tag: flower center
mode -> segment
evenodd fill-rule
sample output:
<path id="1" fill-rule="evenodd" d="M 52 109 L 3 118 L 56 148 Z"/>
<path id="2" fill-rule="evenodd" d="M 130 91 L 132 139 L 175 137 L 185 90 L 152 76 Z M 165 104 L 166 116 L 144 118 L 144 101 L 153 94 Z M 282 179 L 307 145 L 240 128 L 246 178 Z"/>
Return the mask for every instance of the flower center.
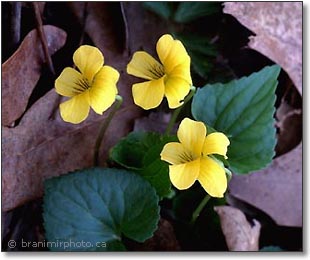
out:
<path id="1" fill-rule="evenodd" d="M 157 63 L 155 64 L 151 67 L 149 68 L 149 72 L 152 74 L 154 79 L 158 79 L 164 76 L 165 74 L 164 68 L 162 64 Z"/>
<path id="2" fill-rule="evenodd" d="M 196 159 L 194 155 L 189 151 L 185 151 L 187 152 L 184 152 L 180 154 L 179 155 L 180 162 L 181 164 L 193 161 Z"/>
<path id="3" fill-rule="evenodd" d="M 90 85 L 87 79 L 86 78 L 82 78 L 75 82 L 74 90 L 78 93 L 80 93 L 84 92 L 90 88 Z"/>

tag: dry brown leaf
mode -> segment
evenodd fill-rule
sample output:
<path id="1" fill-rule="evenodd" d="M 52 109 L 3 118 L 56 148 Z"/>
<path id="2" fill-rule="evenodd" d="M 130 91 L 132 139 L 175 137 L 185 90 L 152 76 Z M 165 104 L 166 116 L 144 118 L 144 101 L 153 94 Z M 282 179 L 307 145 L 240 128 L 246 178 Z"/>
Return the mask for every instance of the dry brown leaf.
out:
<path id="1" fill-rule="evenodd" d="M 288 74 L 301 94 L 302 94 L 302 6 L 302 2 L 225 2 L 224 13 L 230 14 L 237 18 L 240 23 L 256 34 L 256 36 L 250 38 L 249 47 L 258 51 L 266 56 L 281 66 Z"/>
<path id="2" fill-rule="evenodd" d="M 234 175 L 229 184 L 229 191 L 231 195 L 256 207 L 263 211 L 267 214 L 279 225 L 285 226 L 300 227 L 302 226 L 302 144 L 299 144 L 295 149 L 275 159 L 269 167 L 263 170 L 247 175 Z"/>
<path id="3" fill-rule="evenodd" d="M 220 218 L 222 231 L 223 231 L 228 249 L 231 251 L 259 251 L 259 242 L 260 230 L 261 226 L 259 222 L 253 219 L 254 224 L 253 228 L 247 220 L 243 212 L 236 208 L 229 206 L 217 206 L 213 208 L 218 214 Z"/>
<path id="4" fill-rule="evenodd" d="M 18 126 L 14 128 L 2 127 L 2 208 L 5 212 L 26 202 L 41 196 L 43 191 L 43 183 L 45 179 L 79 169 L 92 166 L 93 158 L 93 150 L 100 124 L 109 111 L 102 116 L 91 113 L 87 120 L 81 124 L 75 125 L 66 123 L 60 118 L 58 109 L 53 117 L 54 108 L 58 105 L 58 97 L 53 89 L 34 104 L 24 115 Z M 131 90 L 132 83 L 138 80 L 131 76 L 128 76 L 125 69 L 131 57 L 121 51 L 113 45 L 118 39 L 109 26 L 111 21 L 100 16 L 105 14 L 105 3 L 89 3 L 86 31 L 93 40 L 95 45 L 103 51 L 105 58 L 105 63 L 118 69 L 120 73 L 120 80 L 118 84 L 119 93 L 123 96 L 124 102 L 121 110 L 117 113 L 108 129 L 100 151 L 101 163 L 107 158 L 109 149 L 122 137 L 132 130 L 134 119 L 139 118 L 144 111 L 133 104 Z M 132 35 L 133 42 L 148 49 L 155 50 L 156 42 L 161 35 L 160 25 L 155 23 L 152 28 L 144 26 L 139 27 L 140 34 Z M 140 3 L 128 3 L 129 9 L 129 15 L 135 15 L 135 20 L 142 22 L 146 16 L 145 11 Z M 130 27 L 134 33 L 136 24 Z M 146 37 L 141 36 L 144 30 Z M 79 2 L 73 4 L 79 6 Z M 19 84 L 16 88 L 22 88 Z M 148 37 L 152 33 L 152 38 Z"/>
<path id="5" fill-rule="evenodd" d="M 131 56 L 133 52 L 143 49 L 153 54 L 155 53 L 155 45 L 157 41 L 163 34 L 168 32 L 167 25 L 165 21 L 152 14 L 145 9 L 142 2 L 122 2 L 123 8 L 123 15 L 124 17 L 122 22 L 118 22 L 123 28 L 122 30 L 124 35 L 121 38 L 116 32 L 115 27 L 111 26 L 113 15 L 110 10 L 112 3 L 96 2 L 89 2 L 87 8 L 87 17 L 85 30 L 95 43 L 104 53 L 112 49 L 122 53 L 123 53 L 119 46 L 128 46 L 129 50 L 125 51 L 124 55 L 127 56 L 127 52 Z M 80 20 L 82 23 L 83 17 L 83 3 L 75 2 L 70 2 L 69 6 Z M 115 55 L 106 54 L 107 60 L 113 62 Z M 127 43 L 120 44 L 120 41 L 127 41 Z M 117 30 L 121 30 L 118 26 Z M 102 26 L 103 23 L 107 26 Z M 127 31 L 127 38 L 125 35 Z"/>
<path id="6" fill-rule="evenodd" d="M 152 131 L 157 132 L 164 133 L 170 120 L 171 114 L 166 113 L 162 112 L 152 112 L 146 117 L 142 117 L 135 120 L 134 125 L 134 131 Z"/>
<path id="7" fill-rule="evenodd" d="M 277 140 L 276 152 L 277 156 L 279 156 L 288 152 L 298 145 L 301 141 L 302 135 L 302 114 L 301 109 L 296 109 L 291 106 L 283 99 L 280 106 L 276 112 L 277 123 L 276 124 L 278 129 Z"/>
<path id="8" fill-rule="evenodd" d="M 17 50 L 2 66 L 2 125 L 9 126 L 24 113 L 30 96 L 35 86 L 41 75 L 41 70 L 42 66 L 45 61 L 45 56 L 43 51 L 41 42 L 36 29 L 34 29 L 27 35 Z M 58 50 L 65 44 L 66 38 L 66 34 L 62 29 L 49 25 L 43 27 L 46 35 L 50 56 Z"/>
<path id="9" fill-rule="evenodd" d="M 84 8 L 87 7 L 87 14 L 85 24 L 85 31 L 91 38 L 95 44 L 104 54 L 105 58 L 105 62 L 110 63 L 114 61 L 116 56 L 121 55 L 123 51 L 121 47 L 122 47 L 122 37 L 119 36 L 121 29 L 121 21 L 118 21 L 118 24 L 115 23 L 115 19 L 112 17 L 116 16 L 113 7 L 115 4 L 107 2 L 88 2 L 86 6 L 84 2 L 69 2 L 68 6 L 82 23 L 84 22 Z"/>

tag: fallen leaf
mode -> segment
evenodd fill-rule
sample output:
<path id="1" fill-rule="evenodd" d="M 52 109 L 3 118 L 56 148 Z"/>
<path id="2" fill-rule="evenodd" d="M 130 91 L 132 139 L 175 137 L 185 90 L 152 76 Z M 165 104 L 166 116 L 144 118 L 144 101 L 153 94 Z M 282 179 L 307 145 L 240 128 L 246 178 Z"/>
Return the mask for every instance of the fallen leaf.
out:
<path id="1" fill-rule="evenodd" d="M 229 206 L 215 206 L 214 209 L 220 217 L 221 226 L 223 233 L 225 237 L 227 246 L 230 251 L 259 251 L 259 242 L 260 230 L 261 226 L 259 222 L 254 219 L 253 221 L 254 223 L 253 228 L 247 220 L 243 212 L 236 208 Z"/>
<path id="2" fill-rule="evenodd" d="M 45 57 L 40 39 L 36 29 L 34 29 L 26 36 L 18 49 L 2 66 L 2 92 L 1 96 L 2 100 L 2 125 L 9 126 L 24 113 L 28 102 L 28 100 L 41 75 L 42 66 L 45 61 Z M 46 35 L 50 56 L 58 50 L 65 44 L 66 38 L 66 34 L 63 30 L 51 25 L 47 25 L 43 27 Z"/>
<path id="3" fill-rule="evenodd" d="M 229 184 L 229 193 L 236 198 L 252 205 L 263 211 L 267 214 L 279 225 L 293 227 L 302 227 L 302 144 L 299 144 L 295 149 L 273 160 L 272 164 L 266 169 L 246 175 L 234 175 Z"/>
<path id="4" fill-rule="evenodd" d="M 288 74 L 301 94 L 302 94 L 302 16 L 302 2 L 225 2 L 223 12 L 234 16 L 243 25 L 256 34 L 256 36 L 250 37 L 249 47 L 256 50 L 269 58 L 281 66 Z"/>
<path id="5" fill-rule="evenodd" d="M 278 129 L 277 140 L 276 152 L 277 156 L 279 156 L 288 152 L 297 146 L 301 142 L 302 134 L 302 113 L 301 109 L 296 109 L 291 106 L 284 100 L 282 100 L 280 107 L 277 109 L 276 114 L 277 121 L 276 125 Z"/>
<path id="6" fill-rule="evenodd" d="M 116 14 L 111 12 L 111 8 L 117 9 L 118 3 L 89 2 L 87 6 L 87 16 L 85 30 L 95 44 L 105 55 L 107 61 L 112 63 L 116 59 L 121 59 L 125 61 L 126 66 L 131 58 L 131 56 L 134 52 L 142 49 L 148 51 L 151 55 L 156 54 L 155 49 L 156 43 L 163 34 L 168 33 L 167 22 L 148 11 L 143 7 L 143 3 L 139 2 L 122 2 L 118 11 L 123 18 L 117 21 L 118 28 L 113 27 L 113 18 Z M 69 6 L 81 22 L 83 21 L 83 3 L 79 2 L 69 2 Z M 125 35 L 120 35 L 115 31 L 120 30 Z M 121 49 L 120 46 L 125 46 L 129 49 Z M 116 52 L 120 57 L 115 57 Z M 119 43 L 124 40 L 123 44 Z M 123 69 L 127 66 L 121 68 Z"/>
<path id="7" fill-rule="evenodd" d="M 84 2 L 71 2 L 67 4 L 67 5 L 77 17 L 81 24 L 85 22 L 85 31 L 91 38 L 95 44 L 103 53 L 105 57 L 105 63 L 110 63 L 114 61 L 116 56 L 122 55 L 123 50 L 123 37 L 120 32 L 125 31 L 121 27 L 125 27 L 120 19 L 116 20 L 118 17 L 116 9 L 116 5 L 119 3 L 103 2 L 88 2 L 86 6 Z M 87 13 L 86 19 L 84 22 L 84 8 L 87 7 L 86 15 Z"/>
<path id="8" fill-rule="evenodd" d="M 163 133 L 164 133 L 171 117 L 171 114 L 166 113 L 162 112 L 152 112 L 146 117 L 142 117 L 135 120 L 134 125 L 134 131 L 156 132 Z"/>

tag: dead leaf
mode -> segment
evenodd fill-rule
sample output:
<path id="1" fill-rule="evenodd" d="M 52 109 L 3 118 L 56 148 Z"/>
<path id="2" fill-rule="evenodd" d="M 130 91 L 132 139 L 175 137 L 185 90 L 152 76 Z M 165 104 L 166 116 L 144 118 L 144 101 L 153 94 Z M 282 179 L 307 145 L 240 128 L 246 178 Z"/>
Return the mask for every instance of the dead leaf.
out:
<path id="1" fill-rule="evenodd" d="M 115 16 L 117 16 L 115 12 L 114 7 L 116 3 L 102 2 L 88 2 L 86 6 L 87 10 L 87 14 L 85 24 L 85 31 L 91 38 L 94 42 L 97 47 L 102 51 L 105 57 L 105 63 L 110 63 L 115 59 L 115 55 L 119 55 L 123 53 L 122 46 L 122 38 L 120 35 L 119 31 L 123 31 L 121 26 L 123 26 L 122 21 L 115 22 Z M 85 3 L 83 2 L 71 2 L 67 5 L 77 17 L 82 24 L 83 24 Z"/>
<path id="2" fill-rule="evenodd" d="M 74 125 L 63 122 L 57 109 L 55 117 L 51 117 L 56 105 L 58 108 L 57 95 L 53 89 L 41 98 L 25 113 L 18 126 L 14 128 L 2 127 L 2 208 L 4 212 L 43 195 L 43 183 L 45 179 L 79 169 L 92 166 L 93 156 L 93 150 L 100 124 L 109 113 L 109 110 L 102 116 L 92 113 L 83 124 Z M 90 25 L 86 25 L 86 31 L 93 40 L 95 45 L 103 51 L 105 58 L 105 63 L 118 69 L 120 73 L 120 80 L 118 84 L 119 93 L 123 96 L 124 102 L 121 109 L 113 119 L 101 147 L 100 153 L 101 157 L 101 164 L 107 157 L 109 149 L 122 137 L 132 130 L 134 119 L 139 118 L 144 111 L 133 104 L 131 91 L 132 85 L 137 79 L 126 74 L 126 66 L 132 56 L 121 52 L 112 43 L 117 39 L 109 26 L 110 20 L 98 18 L 96 28 L 101 31 L 94 30 Z M 152 28 L 145 26 L 140 26 L 138 30 L 141 34 L 134 35 L 135 24 L 131 28 L 133 42 L 145 48 L 155 50 L 156 43 L 161 34 L 160 23 L 155 23 Z M 130 8 L 129 15 L 134 16 L 136 21 L 140 21 L 142 25 L 147 13 L 140 3 L 126 3 Z M 101 15 L 101 11 L 105 13 L 104 5 L 89 2 L 89 14 L 91 18 L 87 18 L 87 23 L 97 15 Z M 18 81 L 17 89 L 22 87 L 22 82 Z M 141 37 L 144 30 L 146 37 Z M 152 39 L 146 36 L 153 34 Z"/>
<path id="3" fill-rule="evenodd" d="M 119 7 L 119 15 L 124 15 L 122 21 L 118 21 L 118 25 L 117 30 L 120 30 L 120 26 L 123 34 L 122 36 L 116 33 L 116 28 L 112 25 L 114 13 L 111 13 L 111 3 L 95 2 L 89 2 L 87 8 L 87 17 L 85 30 L 94 42 L 104 53 L 110 50 L 114 50 L 114 55 L 106 54 L 107 60 L 113 62 L 116 52 L 125 56 L 131 56 L 135 51 L 143 49 L 147 51 L 151 54 L 155 54 L 155 48 L 157 40 L 164 34 L 168 32 L 166 20 L 160 19 L 155 15 L 146 10 L 141 2 L 122 2 L 123 13 L 121 13 L 121 7 Z M 75 2 L 71 2 L 68 4 L 82 23 L 83 15 L 83 3 Z M 129 50 L 126 50 L 124 54 L 120 47 L 120 41 L 127 41 L 129 42 L 121 44 L 123 46 L 128 46 Z M 102 26 L 104 24 L 107 26 Z M 128 35 L 126 36 L 126 31 Z"/>
<path id="4" fill-rule="evenodd" d="M 151 131 L 155 132 L 164 133 L 171 117 L 171 114 L 166 113 L 162 112 L 152 112 L 146 117 L 142 117 L 135 120 L 134 125 L 134 131 Z"/>
<path id="5" fill-rule="evenodd" d="M 280 65 L 288 74 L 301 94 L 302 94 L 302 8 L 303 2 L 225 2 L 224 13 L 230 14 L 237 18 L 237 20 L 250 30 L 254 32 L 257 35 L 250 38 L 249 47 L 258 51 Z"/>
<path id="6" fill-rule="evenodd" d="M 45 61 L 45 56 L 42 47 L 41 42 L 36 29 L 34 29 L 27 35 L 17 50 L 2 66 L 2 125 L 9 126 L 24 113 L 30 96 L 41 75 L 41 70 L 42 66 Z M 49 52 L 52 55 L 64 45 L 66 40 L 66 34 L 63 30 L 51 25 L 46 25 L 44 28 L 48 44 Z"/>
<path id="7" fill-rule="evenodd" d="M 302 136 L 302 114 L 301 109 L 296 109 L 291 106 L 284 100 L 282 100 L 280 107 L 277 109 L 276 114 L 277 121 L 276 125 L 278 129 L 277 140 L 276 152 L 277 156 L 279 156 L 288 152 L 298 145 L 300 143 Z"/>
<path id="8" fill-rule="evenodd" d="M 272 164 L 266 169 L 247 175 L 234 175 L 229 184 L 229 193 L 233 196 L 254 206 L 268 214 L 279 226 L 302 227 L 302 144 L 299 144 L 295 149 L 273 160 Z"/>
<path id="9" fill-rule="evenodd" d="M 259 251 L 259 242 L 260 230 L 261 226 L 259 222 L 254 219 L 254 226 L 252 227 L 247 220 L 243 212 L 236 208 L 229 206 L 215 206 L 214 209 L 220 217 L 221 225 L 222 230 L 225 237 L 227 246 L 230 251 Z"/>

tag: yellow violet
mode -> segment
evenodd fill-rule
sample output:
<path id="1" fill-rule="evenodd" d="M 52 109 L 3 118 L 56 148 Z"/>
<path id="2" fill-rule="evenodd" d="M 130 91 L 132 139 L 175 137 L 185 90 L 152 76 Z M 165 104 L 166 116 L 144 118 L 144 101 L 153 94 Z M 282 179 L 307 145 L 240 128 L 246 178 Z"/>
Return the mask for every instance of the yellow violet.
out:
<path id="1" fill-rule="evenodd" d="M 127 66 L 127 73 L 147 80 L 149 80 L 145 82 L 134 84 L 132 90 L 133 97 L 135 104 L 147 110 L 159 106 L 165 96 L 167 98 L 169 107 L 173 109 L 182 105 L 184 99 L 189 92 L 192 82 L 190 72 L 190 58 L 183 45 L 179 40 L 174 40 L 171 35 L 165 34 L 158 41 L 156 47 L 160 62 L 159 62 L 146 52 L 142 51 L 135 52 L 131 60 Z"/>
<path id="2" fill-rule="evenodd" d="M 227 148 L 230 143 L 227 137 L 222 133 L 217 132 L 207 135 L 207 130 L 204 123 L 185 118 L 181 123 L 178 130 L 177 135 L 180 142 L 172 142 L 165 145 L 161 153 L 161 159 L 170 163 L 169 168 L 169 174 L 172 184 L 177 188 L 181 190 L 186 189 L 192 186 L 197 179 L 208 194 L 213 197 L 222 197 L 227 188 L 227 182 L 225 170 L 220 164 L 210 157 L 210 155 L 215 154 L 223 155 L 226 159 Z"/>
<path id="3" fill-rule="evenodd" d="M 79 71 L 69 67 L 65 68 L 55 82 L 55 88 L 57 93 L 70 99 L 60 104 L 60 114 L 64 121 L 77 124 L 85 120 L 89 114 L 90 106 L 97 114 L 101 114 L 106 110 L 114 103 L 117 93 L 118 93 L 116 85 L 119 78 L 119 73 L 113 68 L 104 64 L 104 59 L 103 55 L 98 48 L 87 45 L 81 45 L 75 52 L 73 56 L 73 60 Z"/>

